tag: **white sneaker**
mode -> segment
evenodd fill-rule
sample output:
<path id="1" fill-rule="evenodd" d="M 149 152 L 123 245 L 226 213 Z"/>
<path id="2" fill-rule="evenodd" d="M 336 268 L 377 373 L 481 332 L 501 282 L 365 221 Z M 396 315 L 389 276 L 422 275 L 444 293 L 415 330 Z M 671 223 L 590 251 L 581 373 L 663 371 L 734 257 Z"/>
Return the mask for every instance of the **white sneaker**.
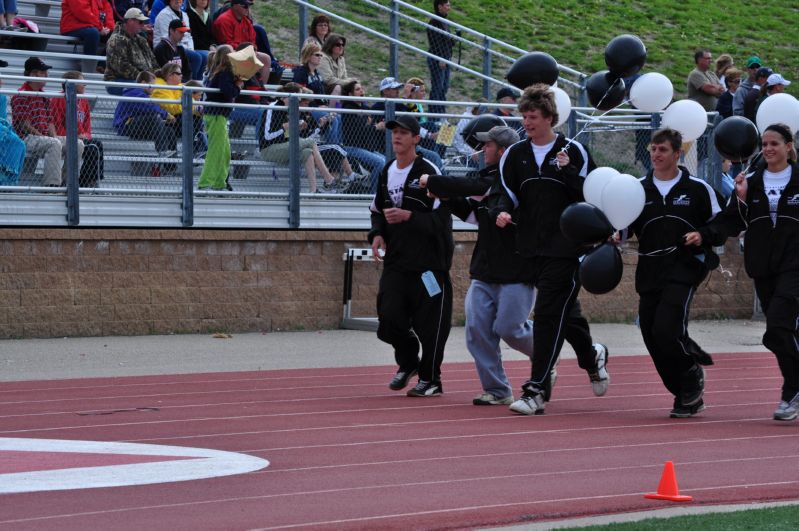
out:
<path id="1" fill-rule="evenodd" d="M 539 415 L 544 414 L 545 404 L 543 396 L 540 392 L 525 390 L 521 398 L 515 401 L 510 405 L 509 409 L 516 413 L 526 415 Z"/>
<path id="2" fill-rule="evenodd" d="M 778 407 L 773 416 L 774 420 L 787 421 L 795 420 L 799 415 L 799 392 L 789 402 L 783 401 L 779 403 Z"/>
<path id="3" fill-rule="evenodd" d="M 605 395 L 608 389 L 610 381 L 610 377 L 606 367 L 609 352 L 606 346 L 596 342 L 593 346 L 596 353 L 596 358 L 597 370 L 594 372 L 589 372 L 589 378 L 591 382 L 593 392 L 595 396 L 601 396 Z"/>

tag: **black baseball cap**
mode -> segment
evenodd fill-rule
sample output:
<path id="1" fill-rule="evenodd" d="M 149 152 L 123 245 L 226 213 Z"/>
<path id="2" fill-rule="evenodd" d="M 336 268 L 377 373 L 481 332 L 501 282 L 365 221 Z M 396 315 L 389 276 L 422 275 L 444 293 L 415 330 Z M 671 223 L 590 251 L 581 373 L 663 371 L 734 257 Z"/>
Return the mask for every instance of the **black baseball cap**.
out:
<path id="1" fill-rule="evenodd" d="M 403 116 L 399 116 L 392 120 L 386 123 L 386 128 L 390 130 L 397 128 L 401 128 L 410 131 L 415 136 L 420 134 L 420 126 L 416 118 L 404 115 Z"/>
<path id="2" fill-rule="evenodd" d="M 761 67 L 756 71 L 755 76 L 756 80 L 758 78 L 764 77 L 766 78 L 772 74 L 773 74 L 773 70 L 771 68 L 765 67 Z"/>
<path id="3" fill-rule="evenodd" d="M 26 76 L 33 71 L 47 71 L 53 67 L 44 63 L 40 58 L 36 57 L 30 57 L 25 61 L 24 66 L 24 72 Z"/>
<path id="4" fill-rule="evenodd" d="M 508 87 L 503 87 L 497 92 L 496 97 L 496 101 L 500 101 L 502 99 L 506 97 L 512 97 L 515 101 L 518 97 L 518 93 L 512 89 Z"/>
<path id="5" fill-rule="evenodd" d="M 189 27 L 185 26 L 181 19 L 173 19 L 169 24 L 169 30 L 179 30 L 184 33 L 191 31 Z"/>
<path id="6" fill-rule="evenodd" d="M 0 68 L 4 68 L 8 66 L 8 63 L 6 61 L 2 60 L 0 60 Z"/>

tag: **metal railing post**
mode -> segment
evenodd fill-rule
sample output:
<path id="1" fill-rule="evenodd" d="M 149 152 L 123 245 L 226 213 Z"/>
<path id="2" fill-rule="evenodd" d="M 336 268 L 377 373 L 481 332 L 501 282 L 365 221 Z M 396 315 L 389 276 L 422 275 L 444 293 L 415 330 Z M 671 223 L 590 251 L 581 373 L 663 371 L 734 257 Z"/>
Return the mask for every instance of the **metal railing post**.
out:
<path id="1" fill-rule="evenodd" d="M 193 116 L 193 104 L 192 91 L 184 88 L 181 94 L 181 103 L 182 107 L 181 114 L 182 155 L 181 162 L 182 186 L 182 226 L 189 227 L 193 225 L 193 186 L 194 182 L 193 175 L 194 131 Z"/>
<path id="2" fill-rule="evenodd" d="M 577 113 L 572 109 L 568 118 L 567 119 L 567 125 L 568 137 L 577 140 L 575 137 L 578 131 L 577 117 Z"/>
<path id="3" fill-rule="evenodd" d="M 293 94 L 289 96 L 288 110 L 289 136 L 289 168 L 290 172 L 289 195 L 289 226 L 292 228 L 298 228 L 300 224 L 300 175 L 299 122 L 300 118 L 299 111 L 299 98 L 297 94 Z"/>
<path id="4" fill-rule="evenodd" d="M 66 124 L 66 140 L 67 144 L 66 157 L 67 217 L 67 223 L 72 226 L 78 225 L 80 220 L 79 209 L 79 176 L 78 147 L 77 96 L 76 85 L 67 80 L 64 86 L 65 90 Z"/>
<path id="5" fill-rule="evenodd" d="M 307 34 L 308 22 L 308 10 L 305 4 L 298 4 L 298 34 L 299 38 L 298 45 L 298 55 L 302 48 L 305 40 L 308 36 Z"/>
<path id="6" fill-rule="evenodd" d="M 399 78 L 399 48 L 395 41 L 391 41 L 389 47 L 389 75 L 396 78 Z M 390 28 L 390 37 L 393 39 L 399 39 L 399 18 L 397 14 L 399 6 L 396 0 L 392 0 L 389 24 Z"/>
<path id="7" fill-rule="evenodd" d="M 492 74 L 492 58 L 490 52 L 491 43 L 487 36 L 483 40 L 483 63 L 482 74 L 490 78 Z M 491 101 L 491 84 L 489 80 L 484 78 L 483 81 L 483 96 L 487 101 Z"/>
<path id="8" fill-rule="evenodd" d="M 589 107 L 587 95 L 586 83 L 588 76 L 581 74 L 579 80 L 579 87 L 577 90 L 577 95 L 576 99 L 578 107 Z"/>
<path id="9" fill-rule="evenodd" d="M 389 161 L 394 158 L 393 148 L 391 140 L 391 132 L 389 129 L 385 129 L 385 153 L 386 161 Z M 385 120 L 387 124 L 390 121 L 395 119 L 395 102 L 391 101 L 387 101 L 386 103 L 385 116 Z"/>

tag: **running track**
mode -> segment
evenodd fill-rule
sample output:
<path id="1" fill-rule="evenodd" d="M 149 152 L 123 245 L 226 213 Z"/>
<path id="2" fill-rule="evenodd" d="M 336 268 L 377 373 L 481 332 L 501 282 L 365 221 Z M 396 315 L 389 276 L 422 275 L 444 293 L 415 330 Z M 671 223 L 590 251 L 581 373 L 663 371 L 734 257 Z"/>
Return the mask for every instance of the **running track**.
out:
<path id="1" fill-rule="evenodd" d="M 562 361 L 552 403 L 543 417 L 512 416 L 505 406 L 476 407 L 469 404 L 479 387 L 471 364 L 444 364 L 444 397 L 418 400 L 387 390 L 392 368 L 319 369 L 5 383 L 0 386 L 0 438 L 24 438 L 117 441 L 202 448 L 240 452 L 268 460 L 271 465 L 256 472 L 216 478 L 125 487 L 0 494 L 0 529 L 96 529 L 135 530 L 316 528 L 321 529 L 438 529 L 510 524 L 667 507 L 671 503 L 644 499 L 642 494 L 656 490 L 664 461 L 674 460 L 681 493 L 693 495 L 695 504 L 799 499 L 799 424 L 770 421 L 781 381 L 773 355 L 760 353 L 716 354 L 716 365 L 707 369 L 706 411 L 692 419 L 668 419 L 671 403 L 647 356 L 617 357 L 609 361 L 612 383 L 607 397 L 593 398 L 587 377 L 572 360 Z M 513 383 L 525 380 L 529 364 L 515 361 L 506 365 Z M 4 472 L 0 453 L 0 482 Z"/>

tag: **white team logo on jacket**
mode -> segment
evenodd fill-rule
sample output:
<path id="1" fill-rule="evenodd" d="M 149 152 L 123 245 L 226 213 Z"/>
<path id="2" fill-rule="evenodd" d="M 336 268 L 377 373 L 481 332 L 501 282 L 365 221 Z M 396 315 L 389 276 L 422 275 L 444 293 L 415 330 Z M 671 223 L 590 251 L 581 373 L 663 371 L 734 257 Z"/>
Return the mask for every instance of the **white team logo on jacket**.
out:
<path id="1" fill-rule="evenodd" d="M 691 202 L 690 198 L 685 194 L 682 194 L 679 196 L 673 199 L 673 205 L 678 206 L 690 206 Z"/>
<path id="2" fill-rule="evenodd" d="M 794 195 L 787 198 L 787 204 L 793 206 L 799 205 L 799 193 Z"/>

